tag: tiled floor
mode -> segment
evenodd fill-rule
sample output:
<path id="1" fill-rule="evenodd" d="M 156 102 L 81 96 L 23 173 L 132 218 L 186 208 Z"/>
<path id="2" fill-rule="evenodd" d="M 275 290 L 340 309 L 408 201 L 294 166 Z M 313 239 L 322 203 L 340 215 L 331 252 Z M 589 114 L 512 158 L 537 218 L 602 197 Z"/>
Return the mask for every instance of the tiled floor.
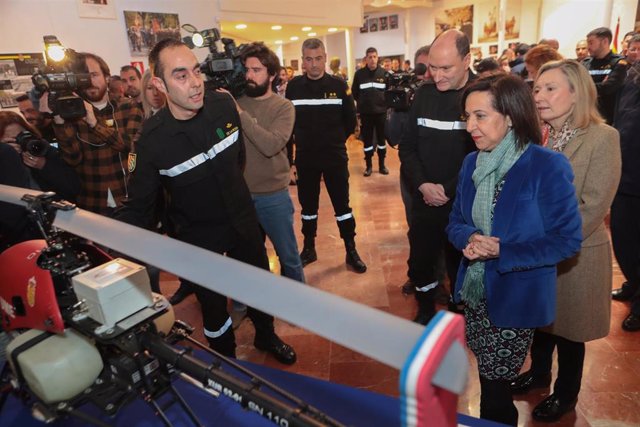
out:
<path id="1" fill-rule="evenodd" d="M 363 178 L 362 145 L 355 140 L 348 144 L 349 149 L 351 178 L 350 183 L 351 204 L 357 223 L 357 249 L 368 266 L 368 271 L 361 275 L 345 269 L 343 245 L 334 220 L 332 207 L 324 187 L 321 194 L 317 243 L 318 261 L 304 268 L 309 285 L 408 319 L 415 314 L 415 301 L 401 295 L 400 287 L 406 279 L 406 262 L 408 251 L 404 210 L 399 191 L 399 162 L 396 150 L 388 149 L 388 165 L 391 172 L 387 177 L 376 172 L 369 178 Z M 588 343 L 582 388 L 576 411 L 565 416 L 556 426 L 640 426 L 640 334 L 621 331 L 620 324 L 629 311 L 623 303 L 613 302 L 611 332 L 607 338 Z M 308 331 L 277 321 L 276 326 L 279 335 L 296 348 L 299 362 L 290 367 L 285 367 L 252 346 L 253 329 L 249 321 L 245 321 L 236 332 L 239 358 L 322 379 L 396 396 L 398 392 L 398 371 L 315 335 Z M 479 387 L 475 367 L 471 368 L 467 389 L 459 401 L 459 412 L 479 416 Z M 520 425 L 529 426 L 545 425 L 531 421 L 530 410 L 547 394 L 543 392 L 534 392 L 516 401 L 520 414 Z M 193 295 L 176 308 L 177 317 L 188 321 L 197 327 L 201 326 L 198 303 Z M 166 295 L 172 295 L 177 283 L 173 277 L 164 275 L 162 289 Z M 301 244 L 299 208 L 295 187 L 290 187 L 296 210 L 296 230 Z M 618 287 L 624 279 L 615 265 L 614 286 Z M 275 271 L 279 266 L 272 250 L 269 246 L 270 261 Z"/>

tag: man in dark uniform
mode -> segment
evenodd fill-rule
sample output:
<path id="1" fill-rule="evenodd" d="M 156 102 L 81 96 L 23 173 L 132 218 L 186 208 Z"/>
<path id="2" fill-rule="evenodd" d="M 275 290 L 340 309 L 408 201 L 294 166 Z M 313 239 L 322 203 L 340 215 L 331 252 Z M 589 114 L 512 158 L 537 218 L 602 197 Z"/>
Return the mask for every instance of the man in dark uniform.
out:
<path id="1" fill-rule="evenodd" d="M 435 296 L 438 283 L 437 270 L 439 254 L 444 247 L 447 270 L 452 288 L 461 256 L 448 241 L 445 232 L 457 184 L 458 173 L 465 156 L 476 148 L 462 118 L 459 100 L 462 90 L 475 76 L 469 71 L 470 59 L 469 39 L 459 30 L 447 30 L 435 39 L 429 51 L 429 70 L 433 83 L 426 83 L 418 89 L 409 114 L 408 125 L 399 143 L 401 167 L 412 196 L 409 232 L 410 253 L 408 263 L 409 268 L 408 277 L 415 287 L 418 310 L 415 322 L 426 325 L 435 313 Z"/>
<path id="2" fill-rule="evenodd" d="M 384 95 L 386 85 L 385 70 L 378 66 L 378 54 L 375 48 L 371 47 L 366 50 L 365 67 L 356 71 L 352 86 L 353 96 L 357 103 L 357 107 L 361 122 L 361 133 L 364 144 L 364 150 L 366 165 L 364 176 L 368 178 L 372 173 L 372 158 L 375 151 L 374 142 L 374 130 L 377 143 L 377 149 L 379 164 L 379 173 L 386 175 L 390 172 L 385 166 L 386 146 L 384 128 L 387 108 Z"/>
<path id="3" fill-rule="evenodd" d="M 296 110 L 296 117 L 294 127 L 294 135 L 296 146 L 296 164 L 298 175 L 298 196 L 302 209 L 302 232 L 304 236 L 304 246 L 300 255 L 303 266 L 318 260 L 315 248 L 315 239 L 317 228 L 319 193 L 321 178 L 323 178 L 332 203 L 341 237 L 344 241 L 346 250 L 346 263 L 359 273 L 365 273 L 366 267 L 355 248 L 355 220 L 349 204 L 348 159 L 345 144 L 348 137 L 355 130 L 356 122 L 354 101 L 345 82 L 341 79 L 329 75 L 325 72 L 326 56 L 324 45 L 319 39 L 312 38 L 304 41 L 302 48 L 302 58 L 306 74 L 295 78 L 288 83 L 286 97 L 292 101 Z"/>
<path id="4" fill-rule="evenodd" d="M 624 83 L 628 66 L 627 61 L 620 55 L 615 54 L 611 51 L 610 46 L 612 38 L 612 34 L 610 29 L 604 27 L 600 27 L 593 30 L 587 34 L 587 43 L 590 57 L 584 59 L 582 63 L 588 70 L 596 86 L 598 94 L 598 102 L 599 110 L 608 124 L 612 124 L 617 97 Z"/>
<path id="5" fill-rule="evenodd" d="M 130 186 L 131 197 L 116 218 L 143 227 L 149 226 L 159 186 L 163 186 L 171 198 L 168 213 L 175 227 L 176 239 L 234 258 L 269 271 L 268 260 L 260 232 L 255 210 L 246 184 L 243 178 L 244 150 L 239 118 L 233 99 L 226 94 L 205 91 L 199 64 L 196 57 L 185 44 L 177 40 L 167 39 L 158 43 L 150 53 L 149 61 L 154 71 L 152 82 L 167 98 L 167 107 L 146 121 L 140 138 L 136 145 L 136 158 Z M 227 297 L 195 285 L 196 294 L 201 305 L 205 334 L 211 348 L 227 356 L 235 357 L 235 339 L 231 320 L 226 310 Z M 292 364 L 296 359 L 295 351 L 275 334 L 272 316 L 249 307 L 248 313 L 256 329 L 254 345 L 273 354 L 281 363 Z"/>

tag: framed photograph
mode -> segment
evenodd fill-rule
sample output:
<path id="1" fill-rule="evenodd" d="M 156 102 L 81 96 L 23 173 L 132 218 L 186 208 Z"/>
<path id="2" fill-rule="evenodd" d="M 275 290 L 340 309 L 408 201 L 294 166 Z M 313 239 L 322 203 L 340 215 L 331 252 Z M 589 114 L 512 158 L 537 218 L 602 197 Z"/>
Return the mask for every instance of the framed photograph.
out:
<path id="1" fill-rule="evenodd" d="M 379 22 L 380 28 L 379 26 L 380 31 L 384 31 L 388 30 L 388 17 L 384 16 L 386 17 L 381 17 L 379 18 Z"/>
<path id="2" fill-rule="evenodd" d="M 390 15 L 389 18 L 389 27 L 392 31 L 394 29 L 398 29 L 398 15 Z"/>
<path id="3" fill-rule="evenodd" d="M 463 32 L 468 37 L 469 41 L 473 40 L 474 5 L 468 5 L 466 6 L 449 9 L 442 9 L 436 13 L 435 22 L 435 32 L 436 36 L 445 31 L 451 29 L 457 29 Z"/>
<path id="4" fill-rule="evenodd" d="M 360 33 L 367 33 L 368 31 L 368 15 L 365 15 L 363 21 L 363 25 L 364 26 L 360 27 Z"/>
<path id="5" fill-rule="evenodd" d="M 82 18 L 114 19 L 116 19 L 115 0 L 77 0 L 78 15 Z"/>
<path id="6" fill-rule="evenodd" d="M 127 37 L 131 56 L 147 56 L 149 52 L 158 41 L 169 38 L 180 40 L 180 27 L 178 14 L 173 14 L 133 11 L 124 11 L 125 22 Z"/>
<path id="7" fill-rule="evenodd" d="M 377 17 L 375 18 L 369 18 L 369 32 L 377 32 L 378 30 L 378 19 Z"/>
<path id="8" fill-rule="evenodd" d="M 496 56 L 497 56 L 498 52 L 498 45 L 496 44 L 489 46 L 489 55 Z"/>
<path id="9" fill-rule="evenodd" d="M 34 87 L 30 77 L 38 70 L 44 70 L 45 66 L 43 53 L 10 53 L 6 54 L 0 54 L 0 107 L 5 108 L 17 108 L 16 97 L 29 91 Z"/>
<path id="10" fill-rule="evenodd" d="M 290 61 L 290 66 L 296 71 L 300 70 L 299 69 L 299 60 L 295 59 Z"/>

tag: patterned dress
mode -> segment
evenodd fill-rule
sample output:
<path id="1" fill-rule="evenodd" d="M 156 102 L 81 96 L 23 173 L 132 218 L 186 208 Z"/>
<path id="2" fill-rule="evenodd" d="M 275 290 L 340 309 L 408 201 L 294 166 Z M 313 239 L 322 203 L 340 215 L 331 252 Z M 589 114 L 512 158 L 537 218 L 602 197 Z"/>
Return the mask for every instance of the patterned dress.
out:
<path id="1" fill-rule="evenodd" d="M 523 365 L 530 346 L 532 342 L 535 329 L 519 328 L 504 328 L 493 325 L 489 318 L 486 302 L 484 297 L 475 309 L 465 305 L 466 335 L 467 345 L 473 352 L 477 359 L 480 376 L 489 380 L 514 380 L 519 373 Z M 495 206 L 505 182 L 503 178 L 496 186 L 494 197 L 492 203 L 491 215 L 493 219 Z"/>

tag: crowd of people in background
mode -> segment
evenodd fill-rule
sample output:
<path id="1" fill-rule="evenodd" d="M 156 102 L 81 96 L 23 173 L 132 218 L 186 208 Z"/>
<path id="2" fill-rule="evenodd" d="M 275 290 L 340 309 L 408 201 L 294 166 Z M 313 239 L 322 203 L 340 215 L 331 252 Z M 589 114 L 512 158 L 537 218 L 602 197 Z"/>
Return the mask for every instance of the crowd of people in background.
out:
<path id="1" fill-rule="evenodd" d="M 356 220 L 349 202 L 349 172 L 346 142 L 358 127 L 364 155 L 363 177 L 372 177 L 374 155 L 379 175 L 390 175 L 385 162 L 390 135 L 396 135 L 400 161 L 400 188 L 408 226 L 408 279 L 401 292 L 414 295 L 418 305 L 414 321 L 425 326 L 436 313 L 436 301 L 442 297 L 450 309 L 465 315 L 467 344 L 477 357 L 481 389 L 481 417 L 517 426 L 518 415 L 511 396 L 550 385 L 552 356 L 557 349 L 558 375 L 551 394 L 533 409 L 533 419 L 554 422 L 575 407 L 580 389 L 586 342 L 608 335 L 612 300 L 632 302 L 621 328 L 640 332 L 640 33 L 625 33 L 620 54 L 611 50 L 613 35 L 608 28 L 596 28 L 575 44 L 575 58 L 563 58 L 556 39 L 543 39 L 537 44 L 519 43 L 495 57 L 473 59 L 466 34 L 448 29 L 409 59 L 380 58 L 376 47 L 369 47 L 352 78 L 335 57 L 328 61 L 324 43 L 314 37 L 303 42 L 301 51 L 302 75 L 281 64 L 274 52 L 261 43 L 251 43 L 241 51 L 247 85 L 242 97 L 223 90 L 207 91 L 196 57 L 180 40 L 160 40 L 149 54 L 150 69 L 143 73 L 127 64 L 115 76 L 100 55 L 83 53 L 92 84 L 81 93 L 86 114 L 79 119 L 65 119 L 52 109 L 47 96 L 24 95 L 17 99 L 21 114 L 0 111 L 0 183 L 55 192 L 84 209 L 154 230 L 268 270 L 264 238 L 270 238 L 280 262 L 282 275 L 305 284 L 304 267 L 319 258 L 315 248 L 321 182 L 329 192 L 339 233 L 345 245 L 345 266 L 359 275 L 367 271 L 366 261 L 356 250 Z M 228 356 L 235 356 L 234 322 L 228 314 L 226 297 L 185 281 L 170 301 L 175 305 L 194 292 L 202 307 L 204 333 L 211 347 Z M 255 347 L 268 352 L 283 364 L 296 363 L 296 351 L 275 334 L 272 316 L 249 307 L 241 307 L 256 327 Z M 408 111 L 393 111 L 384 99 L 390 73 L 414 73 L 419 83 Z M 15 208 L 1 205 L 0 235 L 2 249 L 38 234 Z M 15 141 L 25 131 L 52 144 L 43 154 L 30 152 Z M 291 187 L 297 189 L 304 242 L 301 250 L 296 241 Z M 626 280 L 622 287 L 612 291 L 611 246 Z M 148 266 L 153 289 L 160 293 L 158 269 Z M 520 372 L 529 350 L 533 363 L 528 371 Z M 611 243 L 604 222 L 610 210 Z"/>

